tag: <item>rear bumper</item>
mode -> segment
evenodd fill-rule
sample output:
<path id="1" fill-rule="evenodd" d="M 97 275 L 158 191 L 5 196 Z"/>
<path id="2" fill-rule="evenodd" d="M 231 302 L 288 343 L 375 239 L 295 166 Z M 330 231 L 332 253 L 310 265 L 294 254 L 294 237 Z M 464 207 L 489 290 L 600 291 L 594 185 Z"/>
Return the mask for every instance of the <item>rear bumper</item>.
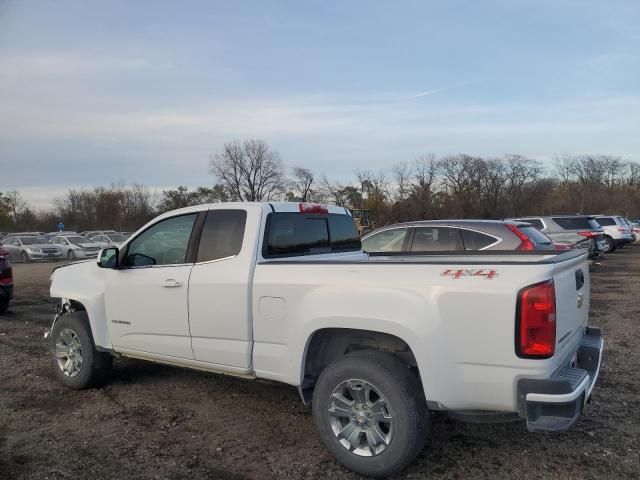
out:
<path id="1" fill-rule="evenodd" d="M 13 285 L 0 285 L 0 299 L 5 300 L 10 300 L 13 296 Z"/>
<path id="2" fill-rule="evenodd" d="M 518 384 L 518 408 L 520 416 L 526 418 L 528 430 L 534 432 L 557 432 L 569 429 L 578 419 L 590 397 L 599 375 L 604 343 L 599 329 L 588 327 L 582 340 L 573 364 L 564 366 L 547 379 L 519 379 Z"/>
<path id="3" fill-rule="evenodd" d="M 635 242 L 632 236 L 628 236 L 628 237 L 621 238 L 613 240 L 615 246 L 618 247 L 624 246 L 630 243 L 631 243 Z"/>

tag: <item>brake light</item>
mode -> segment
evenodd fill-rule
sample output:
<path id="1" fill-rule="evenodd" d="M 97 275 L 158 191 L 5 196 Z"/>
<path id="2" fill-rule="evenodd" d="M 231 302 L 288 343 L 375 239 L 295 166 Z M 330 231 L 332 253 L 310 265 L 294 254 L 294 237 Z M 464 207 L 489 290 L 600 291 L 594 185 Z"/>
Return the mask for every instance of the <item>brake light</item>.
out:
<path id="1" fill-rule="evenodd" d="M 627 229 L 622 227 L 618 227 L 617 230 L 620 232 L 627 232 Z"/>
<path id="2" fill-rule="evenodd" d="M 299 212 L 309 214 L 328 214 L 328 207 L 327 205 L 312 203 L 299 203 Z"/>
<path id="3" fill-rule="evenodd" d="M 9 265 L 3 268 L 0 265 L 0 285 L 12 285 L 13 283 L 12 271 L 12 267 Z"/>
<path id="4" fill-rule="evenodd" d="M 596 236 L 596 233 L 595 233 L 591 231 L 581 231 L 577 233 L 582 236 L 590 238 Z"/>
<path id="5" fill-rule="evenodd" d="M 534 250 L 534 245 L 530 240 L 523 232 L 518 229 L 516 225 L 507 223 L 506 226 L 516 235 L 517 235 L 521 242 L 517 249 L 518 250 Z"/>
<path id="6" fill-rule="evenodd" d="M 517 355 L 522 358 L 537 358 L 541 359 L 552 357 L 555 351 L 556 331 L 556 318 L 555 289 L 553 279 L 545 282 L 526 287 L 519 292 L 516 313 L 516 326 L 515 345 Z"/>

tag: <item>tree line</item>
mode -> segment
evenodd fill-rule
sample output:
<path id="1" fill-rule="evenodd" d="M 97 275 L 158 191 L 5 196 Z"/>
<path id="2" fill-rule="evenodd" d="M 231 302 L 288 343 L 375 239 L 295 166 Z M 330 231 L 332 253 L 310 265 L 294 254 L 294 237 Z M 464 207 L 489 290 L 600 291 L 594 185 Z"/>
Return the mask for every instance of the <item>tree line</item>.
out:
<path id="1" fill-rule="evenodd" d="M 78 230 L 112 228 L 125 231 L 134 230 L 159 213 L 183 207 L 205 203 L 231 201 L 303 201 L 335 204 L 352 209 L 367 209 L 376 225 L 420 219 L 461 218 L 502 218 L 516 216 L 567 213 L 617 213 L 633 218 L 640 218 L 640 163 L 611 155 L 556 155 L 551 165 L 545 166 L 539 161 L 515 154 L 492 158 L 461 154 L 438 157 L 433 154 L 425 154 L 411 161 L 400 161 L 383 170 L 357 169 L 349 182 L 338 182 L 302 166 L 286 167 L 279 154 L 261 139 L 231 141 L 208 160 L 213 180 L 211 185 L 194 188 L 183 186 L 155 193 L 143 185 L 116 184 L 81 190 L 72 189 L 54 200 L 51 209 L 37 211 L 16 191 L 0 193 L 0 230 L 53 230 L 59 221 L 63 221 L 68 229 Z"/>

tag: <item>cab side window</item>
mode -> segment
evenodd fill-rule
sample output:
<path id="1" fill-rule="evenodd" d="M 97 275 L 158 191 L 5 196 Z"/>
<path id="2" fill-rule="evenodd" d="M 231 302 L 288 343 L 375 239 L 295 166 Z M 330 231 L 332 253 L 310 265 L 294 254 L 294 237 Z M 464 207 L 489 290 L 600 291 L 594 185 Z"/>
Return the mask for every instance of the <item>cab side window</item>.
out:
<path id="1" fill-rule="evenodd" d="M 197 214 L 193 213 L 170 218 L 160 221 L 143 232 L 129 243 L 124 260 L 124 266 L 131 267 L 137 267 L 155 265 L 169 265 L 186 263 L 186 258 L 189 242 Z"/>
<path id="2" fill-rule="evenodd" d="M 203 262 L 221 259 L 237 255 L 240 251 L 242 247 L 247 215 L 246 210 L 237 210 L 233 209 L 225 210 L 208 210 L 203 227 L 198 249 L 197 262 Z"/>

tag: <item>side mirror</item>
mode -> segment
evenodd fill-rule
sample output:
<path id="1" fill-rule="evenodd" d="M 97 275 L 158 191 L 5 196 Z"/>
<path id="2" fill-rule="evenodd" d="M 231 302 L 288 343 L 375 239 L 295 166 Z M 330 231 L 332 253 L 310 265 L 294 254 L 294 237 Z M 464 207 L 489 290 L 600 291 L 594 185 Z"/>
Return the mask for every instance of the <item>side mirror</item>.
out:
<path id="1" fill-rule="evenodd" d="M 101 249 L 98 259 L 97 265 L 101 268 L 107 268 L 114 269 L 118 268 L 119 249 L 115 247 Z"/>

